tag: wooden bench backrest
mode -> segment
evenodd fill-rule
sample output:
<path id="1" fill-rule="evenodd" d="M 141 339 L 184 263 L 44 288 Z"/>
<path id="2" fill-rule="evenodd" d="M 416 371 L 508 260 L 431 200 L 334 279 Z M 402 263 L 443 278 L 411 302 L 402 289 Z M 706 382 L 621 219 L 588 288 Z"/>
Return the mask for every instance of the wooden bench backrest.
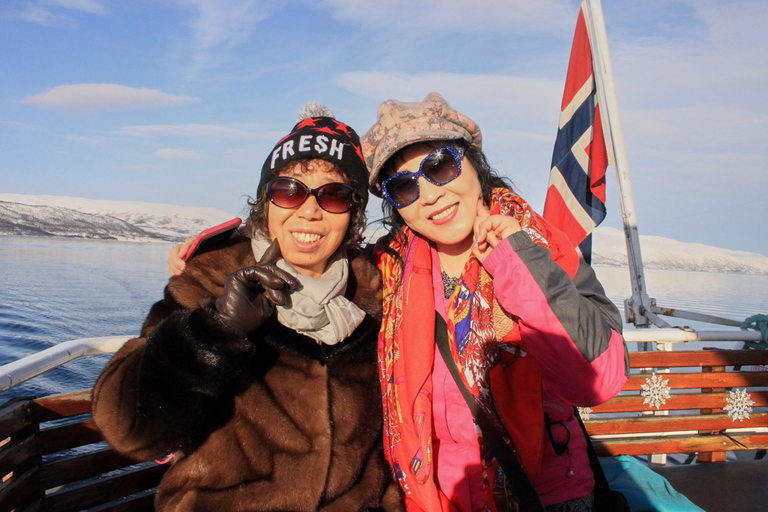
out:
<path id="1" fill-rule="evenodd" d="M 630 352 L 631 374 L 620 395 L 600 406 L 582 409 L 582 417 L 599 456 L 683 453 L 698 453 L 700 461 L 725 460 L 726 451 L 762 449 L 768 448 L 768 413 L 758 409 L 768 407 L 768 351 L 742 350 L 695 350 L 691 351 Z"/>
<path id="2" fill-rule="evenodd" d="M 152 510 L 154 491 L 167 467 L 153 462 L 138 464 L 116 453 L 104 442 L 100 433 L 90 418 L 91 399 L 89 390 L 35 399 L 13 399 L 0 408 L 0 475 L 2 482 L 0 489 L 0 511 L 51 511 L 62 512 L 87 510 L 93 512 L 104 510 Z"/>
<path id="3" fill-rule="evenodd" d="M 599 456 L 675 453 L 698 453 L 700 461 L 724 460 L 726 451 L 768 449 L 768 366 L 768 351 L 702 350 L 666 352 L 634 352 L 630 354 L 631 375 L 621 394 L 600 406 L 584 409 L 582 415 Z M 14 399 L 0 407 L 0 511 L 56 511 L 151 510 L 155 488 L 167 467 L 153 462 L 137 464 L 109 449 L 90 418 L 90 390 L 36 399 Z M 749 403 L 751 410 L 743 409 L 740 414 L 726 413 L 729 403 Z"/>

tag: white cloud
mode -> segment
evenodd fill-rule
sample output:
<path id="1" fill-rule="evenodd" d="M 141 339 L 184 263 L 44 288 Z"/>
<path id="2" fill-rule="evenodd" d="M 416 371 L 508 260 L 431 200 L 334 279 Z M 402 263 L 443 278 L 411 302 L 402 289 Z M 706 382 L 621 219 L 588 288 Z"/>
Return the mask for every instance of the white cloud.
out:
<path id="1" fill-rule="evenodd" d="M 335 80 L 338 85 L 361 96 L 376 99 L 386 97 L 419 100 L 434 89 L 444 95 L 465 98 L 471 98 L 473 103 L 512 105 L 522 103 L 534 103 L 533 108 L 551 104 L 554 99 L 557 104 L 562 93 L 562 85 L 561 81 L 505 75 L 492 75 L 445 73 L 440 72 L 416 74 L 372 72 L 350 72 L 337 75 Z"/>
<path id="2" fill-rule="evenodd" d="M 464 0 L 423 0 L 416 2 L 412 0 L 323 0 L 321 4 L 331 8 L 339 19 L 361 24 L 387 32 L 393 30 L 399 32 L 413 30 L 424 32 L 437 32 L 452 30 L 467 33 L 497 29 L 508 31 L 525 32 L 550 31 L 573 25 L 574 13 L 573 1 L 565 0 L 540 0 L 533 2 L 526 0 L 475 0 L 471 2 Z"/>
<path id="3" fill-rule="evenodd" d="M 32 127 L 24 123 L 13 121 L 0 120 L 0 126 L 7 126 L 12 128 L 23 129 L 29 129 Z"/>
<path id="4" fill-rule="evenodd" d="M 46 26 L 54 26 L 59 24 L 59 17 L 47 9 L 37 6 L 29 6 L 24 10 L 9 14 L 10 17 L 21 19 L 28 22 Z"/>
<path id="5" fill-rule="evenodd" d="M 86 144 L 100 144 L 104 141 L 94 138 L 90 137 L 76 136 L 66 136 L 65 139 L 74 142 Z"/>
<path id="6" fill-rule="evenodd" d="M 257 23 L 267 17 L 271 6 L 274 2 L 258 0 L 184 0 L 181 2 L 196 10 L 197 14 L 192 24 L 196 39 L 201 48 L 209 48 L 223 43 L 238 44 L 247 38 Z"/>
<path id="7" fill-rule="evenodd" d="M 41 0 L 29 4 L 22 10 L 9 14 L 9 16 L 23 20 L 28 22 L 46 26 L 63 26 L 69 24 L 71 20 L 69 13 L 71 10 L 100 15 L 105 15 L 106 11 L 100 0 Z"/>
<path id="8" fill-rule="evenodd" d="M 20 103 L 37 105 L 45 109 L 70 111 L 84 113 L 90 113 L 105 110 L 122 110 L 140 108 L 168 106 L 191 102 L 197 99 L 187 96 L 173 95 L 151 89 L 130 87 L 117 84 L 74 84 L 54 87 L 40 94 L 25 97 Z"/>
<path id="9" fill-rule="evenodd" d="M 268 138 L 271 139 L 277 136 L 273 133 L 258 133 L 236 128 L 222 126 L 198 124 L 183 124 L 179 125 L 155 125 L 125 126 L 116 131 L 115 134 L 143 137 L 172 136 L 179 137 L 196 138 L 200 137 L 205 138 L 236 139 Z"/>
<path id="10" fill-rule="evenodd" d="M 199 70 L 207 64 L 211 51 L 215 48 L 222 46 L 235 46 L 247 40 L 255 29 L 256 25 L 270 15 L 274 7 L 280 3 L 275 0 L 177 0 L 177 4 L 194 12 L 191 27 L 195 42 L 193 46 L 195 53 L 193 57 L 195 69 Z"/>
<path id="11" fill-rule="evenodd" d="M 45 4 L 51 4 L 75 10 L 96 14 L 104 15 L 106 12 L 104 7 L 99 0 L 46 0 Z"/>
<path id="12" fill-rule="evenodd" d="M 697 20 L 703 27 L 698 37 L 676 39 L 646 38 L 620 42 L 612 48 L 618 93 L 631 168 L 643 171 L 634 173 L 634 181 L 653 180 L 657 186 L 669 188 L 669 184 L 685 183 L 684 193 L 696 198 L 709 194 L 719 194 L 724 197 L 726 188 L 742 188 L 741 199 L 735 202 L 741 208 L 744 194 L 765 189 L 766 177 L 763 164 L 768 156 L 768 99 L 764 92 L 768 77 L 768 41 L 761 28 L 768 17 L 768 4 L 753 2 L 718 2 L 697 0 L 688 2 Z"/>
<path id="13" fill-rule="evenodd" d="M 724 152 L 739 151 L 747 153 L 758 152 L 768 155 L 768 145 L 764 137 L 768 130 L 768 116 L 752 110 L 713 105 L 708 108 L 695 107 L 659 109 L 634 111 L 623 117 L 627 130 L 631 130 L 646 146 L 664 149 L 675 149 L 679 151 L 717 151 Z"/>
<path id="14" fill-rule="evenodd" d="M 185 150 L 170 148 L 163 148 L 155 151 L 154 154 L 161 158 L 168 159 L 197 159 L 201 158 L 201 154 L 195 151 Z"/>
<path id="15" fill-rule="evenodd" d="M 337 75 L 335 81 L 340 87 L 366 98 L 378 100 L 389 98 L 405 101 L 419 102 L 430 92 L 437 91 L 453 106 L 475 119 L 486 112 L 498 121 L 500 113 L 507 112 L 515 117 L 515 125 L 537 130 L 543 121 L 547 122 L 543 129 L 549 129 L 556 124 L 558 106 L 562 95 L 562 81 L 516 76 L 446 73 L 429 73 L 417 74 L 370 72 L 350 72 Z M 508 125 L 508 119 L 500 118 L 501 125 Z"/>
<path id="16" fill-rule="evenodd" d="M 709 105 L 741 105 L 747 108 L 759 106 L 766 110 L 764 86 L 768 79 L 768 41 L 762 28 L 768 18 L 768 4 L 751 2 L 712 2 L 697 0 L 689 3 L 696 19 L 703 27 L 697 36 L 676 39 L 669 37 L 621 39 L 611 49 L 620 97 L 630 96 L 646 103 L 688 105 L 694 104 Z"/>

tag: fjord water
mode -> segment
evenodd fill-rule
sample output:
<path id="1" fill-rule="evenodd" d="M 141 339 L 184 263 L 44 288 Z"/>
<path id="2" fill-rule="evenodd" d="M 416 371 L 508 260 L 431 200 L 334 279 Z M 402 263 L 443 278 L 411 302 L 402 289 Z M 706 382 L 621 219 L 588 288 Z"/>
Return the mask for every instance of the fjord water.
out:
<path id="1" fill-rule="evenodd" d="M 169 276 L 166 261 L 171 244 L 109 241 L 43 237 L 0 236 L 0 366 L 67 340 L 90 337 L 138 334 L 143 320 L 152 304 L 162 296 L 163 288 Z M 90 387 L 109 356 L 97 356 L 76 360 L 5 393 L 3 397 L 75 390 Z"/>
<path id="2" fill-rule="evenodd" d="M 0 366 L 67 340 L 97 336 L 136 335 L 151 305 L 160 298 L 169 275 L 167 269 L 168 243 L 146 243 L 40 237 L 0 236 Z M 768 276 L 656 270 L 646 270 L 646 284 L 650 296 L 657 299 L 659 305 L 742 320 L 753 314 L 768 314 Z M 110 356 L 105 355 L 76 360 L 3 394 L 0 403 L 12 396 L 53 393 L 90 387 Z M 623 300 L 631 295 L 628 270 L 621 267 L 596 267 L 596 271 L 608 295 L 623 313 Z M 690 325 L 697 328 L 720 329 L 716 326 L 681 320 L 669 320 L 676 325 Z"/>

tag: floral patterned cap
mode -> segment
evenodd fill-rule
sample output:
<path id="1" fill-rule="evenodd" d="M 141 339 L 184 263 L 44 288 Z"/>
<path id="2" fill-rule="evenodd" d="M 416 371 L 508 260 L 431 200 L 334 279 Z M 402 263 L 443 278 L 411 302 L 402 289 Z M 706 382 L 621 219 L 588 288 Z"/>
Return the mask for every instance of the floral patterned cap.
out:
<path id="1" fill-rule="evenodd" d="M 385 162 L 401 149 L 407 146 L 418 142 L 436 140 L 455 140 L 462 139 L 479 150 L 482 146 L 482 138 L 480 128 L 468 117 L 452 108 L 439 93 L 431 92 L 421 103 L 387 100 L 380 105 L 377 115 L 377 121 L 361 138 L 362 151 L 369 171 L 369 189 L 375 196 L 382 197 L 378 176 Z"/>

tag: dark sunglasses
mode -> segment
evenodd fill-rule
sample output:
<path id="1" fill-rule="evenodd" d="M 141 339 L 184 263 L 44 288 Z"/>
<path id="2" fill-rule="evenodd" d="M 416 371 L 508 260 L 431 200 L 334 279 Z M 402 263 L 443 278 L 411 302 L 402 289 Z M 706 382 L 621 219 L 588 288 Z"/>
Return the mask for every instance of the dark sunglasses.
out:
<path id="1" fill-rule="evenodd" d="M 420 162 L 418 172 L 402 171 L 384 180 L 381 185 L 384 198 L 397 208 L 404 208 L 419 199 L 420 191 L 418 180 L 419 176 L 423 176 L 426 180 L 435 185 L 442 186 L 459 177 L 462 171 L 461 162 L 467 147 L 457 149 L 451 146 L 445 146 L 432 152 Z"/>
<path id="2" fill-rule="evenodd" d="M 281 208 L 288 209 L 295 209 L 302 205 L 310 195 L 314 195 L 320 208 L 329 213 L 339 214 L 348 212 L 352 207 L 353 188 L 346 184 L 338 182 L 328 183 L 314 189 L 310 188 L 297 179 L 286 177 L 277 177 L 266 183 L 266 193 L 271 203 Z"/>

